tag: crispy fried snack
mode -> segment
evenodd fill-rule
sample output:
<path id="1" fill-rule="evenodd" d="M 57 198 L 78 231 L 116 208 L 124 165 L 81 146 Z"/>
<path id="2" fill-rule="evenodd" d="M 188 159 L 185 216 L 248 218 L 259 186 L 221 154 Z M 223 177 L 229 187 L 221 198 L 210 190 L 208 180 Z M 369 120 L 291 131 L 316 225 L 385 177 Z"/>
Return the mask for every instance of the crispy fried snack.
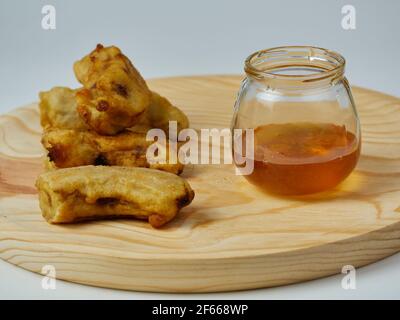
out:
<path id="1" fill-rule="evenodd" d="M 40 120 L 43 128 L 59 128 L 81 130 L 87 130 L 88 127 L 78 114 L 76 109 L 77 105 L 75 96 L 76 90 L 65 87 L 53 87 L 51 90 L 39 93 L 40 101 L 39 105 L 40 111 Z"/>
<path id="2" fill-rule="evenodd" d="M 39 193 L 40 208 L 45 219 L 50 223 L 68 223 L 91 219 L 123 217 L 131 217 L 148 220 L 152 227 L 160 227 L 175 217 L 181 208 L 190 204 L 194 197 L 194 193 L 189 184 L 183 179 L 170 173 L 142 168 L 112 167 L 96 166 L 86 166 L 50 171 L 40 175 L 36 183 Z"/>
<path id="3" fill-rule="evenodd" d="M 48 152 L 48 157 L 50 164 L 56 168 L 64 168 L 95 164 L 97 159 L 100 154 L 97 148 L 97 145 L 89 131 L 77 131 L 69 129 L 52 129 L 44 131 L 42 138 L 42 144 Z"/>
<path id="4" fill-rule="evenodd" d="M 180 174 L 183 170 L 184 165 L 180 163 L 168 163 L 170 159 L 168 151 L 169 144 L 166 145 L 166 151 L 167 163 L 149 163 L 146 157 L 147 148 L 152 144 L 152 141 L 146 141 L 146 134 L 134 132 L 126 130 L 115 136 L 105 136 L 99 135 L 92 131 L 80 131 L 64 129 L 52 129 L 44 132 L 42 139 L 43 146 L 47 149 L 49 162 L 46 166 L 48 168 L 65 168 L 88 165 L 111 165 L 137 167 L 144 167 L 166 171 L 176 174 Z"/>
<path id="5" fill-rule="evenodd" d="M 151 92 L 151 98 L 149 106 L 139 118 L 137 124 L 129 129 L 136 132 L 146 132 L 152 128 L 157 128 L 161 129 L 168 135 L 169 125 L 169 121 L 177 121 L 177 130 L 178 132 L 189 127 L 189 121 L 186 115 L 178 108 L 172 105 L 166 98 L 161 96 L 155 92 Z"/>
<path id="6" fill-rule="evenodd" d="M 88 125 L 80 118 L 76 109 L 77 105 L 75 95 L 77 89 L 74 90 L 66 87 L 55 87 L 48 91 L 40 92 L 40 104 L 39 102 L 41 120 L 41 124 L 44 129 L 52 128 L 67 129 L 74 129 L 80 131 L 88 130 Z M 174 106 L 164 97 L 155 92 L 151 92 L 151 99 L 148 108 L 139 117 L 136 125 L 130 128 L 131 131 L 145 133 L 152 128 L 159 128 L 168 133 L 169 126 L 169 121 L 176 121 L 178 132 L 183 129 L 188 128 L 189 124 L 187 116 L 178 108 Z"/>
<path id="7" fill-rule="evenodd" d="M 113 135 L 121 131 L 134 125 L 137 121 L 138 116 L 145 111 L 149 104 L 151 94 L 144 80 L 126 56 L 124 56 L 118 48 L 113 46 L 105 47 L 99 44 L 94 51 L 74 64 L 74 71 L 78 81 L 82 83 L 84 88 L 78 90 L 76 94 L 78 107 L 77 108 L 78 112 L 88 125 L 99 134 L 108 135 Z"/>

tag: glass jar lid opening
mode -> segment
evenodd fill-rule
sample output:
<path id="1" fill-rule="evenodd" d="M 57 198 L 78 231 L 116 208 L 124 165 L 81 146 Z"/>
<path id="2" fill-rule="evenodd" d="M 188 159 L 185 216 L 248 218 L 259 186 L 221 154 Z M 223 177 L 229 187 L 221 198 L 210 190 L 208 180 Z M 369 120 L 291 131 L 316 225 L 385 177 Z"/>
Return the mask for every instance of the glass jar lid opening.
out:
<path id="1" fill-rule="evenodd" d="M 340 54 L 333 51 L 321 48 L 309 46 L 284 46 L 258 51 L 250 55 L 245 62 L 245 71 L 248 76 L 258 79 L 280 81 L 298 82 L 303 83 L 328 80 L 330 82 L 343 76 L 344 72 L 345 60 Z"/>

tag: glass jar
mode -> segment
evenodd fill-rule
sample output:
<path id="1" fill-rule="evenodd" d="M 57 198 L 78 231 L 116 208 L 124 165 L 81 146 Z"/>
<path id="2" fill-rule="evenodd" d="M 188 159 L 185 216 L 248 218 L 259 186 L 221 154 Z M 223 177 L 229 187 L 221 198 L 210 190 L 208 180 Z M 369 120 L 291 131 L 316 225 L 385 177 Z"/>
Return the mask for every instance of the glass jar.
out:
<path id="1" fill-rule="evenodd" d="M 361 138 L 359 120 L 348 82 L 344 75 L 345 59 L 338 53 L 321 48 L 306 46 L 289 46 L 267 49 L 253 53 L 245 60 L 245 71 L 247 76 L 242 83 L 235 106 L 232 124 L 232 129 L 254 129 L 254 151 L 251 155 L 254 167 L 251 173 L 244 176 L 251 182 L 269 192 L 287 195 L 299 195 L 320 192 L 336 186 L 348 176 L 356 165 L 360 154 Z M 234 145 L 234 160 L 240 172 L 241 164 L 237 159 L 250 156 L 241 151 L 239 155 Z M 240 139 L 234 138 L 234 144 Z"/>

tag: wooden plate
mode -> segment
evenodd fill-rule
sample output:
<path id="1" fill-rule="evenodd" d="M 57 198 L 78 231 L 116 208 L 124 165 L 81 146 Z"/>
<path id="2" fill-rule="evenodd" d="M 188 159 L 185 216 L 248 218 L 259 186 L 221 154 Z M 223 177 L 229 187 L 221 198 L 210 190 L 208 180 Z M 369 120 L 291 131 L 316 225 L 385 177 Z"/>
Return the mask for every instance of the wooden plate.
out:
<path id="1" fill-rule="evenodd" d="M 395 253 L 400 249 L 400 99 L 361 88 L 353 89 L 362 124 L 363 140 L 362 156 L 356 171 L 338 188 L 321 196 L 302 199 L 288 199 L 272 197 L 259 192 L 242 177 L 235 175 L 231 165 L 207 165 L 186 167 L 184 175 L 196 191 L 195 200 L 177 219 L 161 230 L 152 229 L 146 222 L 127 220 L 104 221 L 58 226 L 47 224 L 41 216 L 34 184 L 36 177 L 42 170 L 40 157 L 43 152 L 39 141 L 41 133 L 36 103 L 23 107 L 0 117 L 0 258 L 25 269 L 40 273 L 44 265 L 55 265 L 57 278 L 96 286 L 134 290 L 168 292 L 213 292 L 275 286 L 308 280 L 341 272 L 343 265 L 363 266 Z M 194 128 L 229 127 L 235 96 L 240 84 L 240 76 L 202 76 L 157 79 L 149 81 L 149 86 L 169 98 L 187 113 Z"/>

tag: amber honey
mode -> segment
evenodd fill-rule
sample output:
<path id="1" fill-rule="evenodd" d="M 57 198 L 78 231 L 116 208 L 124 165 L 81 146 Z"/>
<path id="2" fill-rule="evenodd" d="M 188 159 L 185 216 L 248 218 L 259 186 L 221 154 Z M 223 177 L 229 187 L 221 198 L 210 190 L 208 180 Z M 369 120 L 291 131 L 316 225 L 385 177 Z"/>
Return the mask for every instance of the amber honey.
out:
<path id="1" fill-rule="evenodd" d="M 347 131 L 344 126 L 326 123 L 318 123 L 301 122 L 297 123 L 271 124 L 257 127 L 254 132 L 254 169 L 251 174 L 245 176 L 250 182 L 269 192 L 287 195 L 300 195 L 320 192 L 334 187 L 346 178 L 356 166 L 360 152 L 360 144 L 353 133 Z"/>

